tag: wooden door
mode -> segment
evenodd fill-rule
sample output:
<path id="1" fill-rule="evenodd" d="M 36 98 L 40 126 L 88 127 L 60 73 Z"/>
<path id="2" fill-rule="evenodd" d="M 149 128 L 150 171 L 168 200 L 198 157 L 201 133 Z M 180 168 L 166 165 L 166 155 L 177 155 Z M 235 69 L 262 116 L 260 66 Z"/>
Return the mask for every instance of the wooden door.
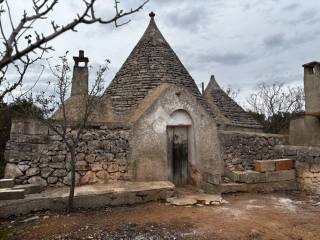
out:
<path id="1" fill-rule="evenodd" d="M 182 126 L 176 126 L 168 128 L 168 152 L 169 162 L 171 170 L 171 179 L 175 185 L 186 185 L 188 182 L 188 127 Z"/>

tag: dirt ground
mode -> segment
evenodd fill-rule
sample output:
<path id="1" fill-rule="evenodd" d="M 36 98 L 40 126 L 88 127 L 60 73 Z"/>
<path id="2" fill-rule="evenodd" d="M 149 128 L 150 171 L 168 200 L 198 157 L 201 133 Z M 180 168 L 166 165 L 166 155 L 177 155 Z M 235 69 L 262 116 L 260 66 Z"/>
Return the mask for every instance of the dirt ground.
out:
<path id="1" fill-rule="evenodd" d="M 229 203 L 219 206 L 176 207 L 163 203 L 151 203 L 133 206 L 128 206 L 81 211 L 67 215 L 62 213 L 43 212 L 17 218 L 8 219 L 0 221 L 0 239 L 93 239 L 133 239 L 137 240 L 150 239 L 235 239 L 262 240 L 266 239 L 293 240 L 320 240 L 320 198 L 315 196 L 309 196 L 298 193 L 275 193 L 273 194 L 238 194 L 223 196 Z"/>

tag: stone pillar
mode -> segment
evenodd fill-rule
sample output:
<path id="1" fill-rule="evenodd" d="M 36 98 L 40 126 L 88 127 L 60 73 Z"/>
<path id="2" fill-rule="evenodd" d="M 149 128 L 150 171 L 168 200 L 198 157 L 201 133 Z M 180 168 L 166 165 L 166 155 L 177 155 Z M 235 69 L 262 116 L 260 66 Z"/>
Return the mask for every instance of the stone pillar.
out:
<path id="1" fill-rule="evenodd" d="M 87 95 L 88 93 L 88 66 L 89 59 L 86 57 L 84 57 L 84 52 L 85 51 L 81 50 L 79 52 L 79 56 L 77 57 L 73 57 L 75 63 L 73 71 L 72 83 L 71 96 L 80 95 Z"/>
<path id="2" fill-rule="evenodd" d="M 305 111 L 307 115 L 315 115 L 319 114 L 320 117 L 320 62 L 312 62 L 304 65 L 303 64 L 304 70 L 304 80 L 305 102 Z"/>

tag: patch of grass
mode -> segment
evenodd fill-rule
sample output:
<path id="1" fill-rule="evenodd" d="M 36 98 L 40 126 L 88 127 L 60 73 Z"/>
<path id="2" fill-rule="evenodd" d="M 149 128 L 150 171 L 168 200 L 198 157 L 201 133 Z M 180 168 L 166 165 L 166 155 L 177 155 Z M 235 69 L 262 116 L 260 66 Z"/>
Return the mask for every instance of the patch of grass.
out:
<path id="1" fill-rule="evenodd" d="M 13 228 L 0 228 L 0 240 L 7 240 L 14 235 L 15 232 Z"/>

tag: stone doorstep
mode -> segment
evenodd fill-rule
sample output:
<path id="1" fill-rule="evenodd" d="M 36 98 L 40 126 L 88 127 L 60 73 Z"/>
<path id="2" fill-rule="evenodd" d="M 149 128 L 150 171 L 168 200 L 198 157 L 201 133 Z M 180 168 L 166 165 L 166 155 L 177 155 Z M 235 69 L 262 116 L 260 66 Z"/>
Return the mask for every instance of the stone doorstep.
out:
<path id="1" fill-rule="evenodd" d="M 12 188 L 15 189 L 24 189 L 24 193 L 27 194 L 31 194 L 38 193 L 42 192 L 45 188 L 44 186 L 37 184 L 25 184 L 23 185 L 17 185 Z"/>
<path id="2" fill-rule="evenodd" d="M 3 188 L 5 189 L 0 189 L 0 200 L 8 200 L 23 199 L 25 197 L 24 192 L 26 190 L 22 189 L 17 189 Z"/>
<path id="3" fill-rule="evenodd" d="M 3 188 L 12 188 L 14 186 L 15 182 L 14 183 L 14 178 L 3 178 L 5 179 L 0 179 L 0 189 Z"/>

